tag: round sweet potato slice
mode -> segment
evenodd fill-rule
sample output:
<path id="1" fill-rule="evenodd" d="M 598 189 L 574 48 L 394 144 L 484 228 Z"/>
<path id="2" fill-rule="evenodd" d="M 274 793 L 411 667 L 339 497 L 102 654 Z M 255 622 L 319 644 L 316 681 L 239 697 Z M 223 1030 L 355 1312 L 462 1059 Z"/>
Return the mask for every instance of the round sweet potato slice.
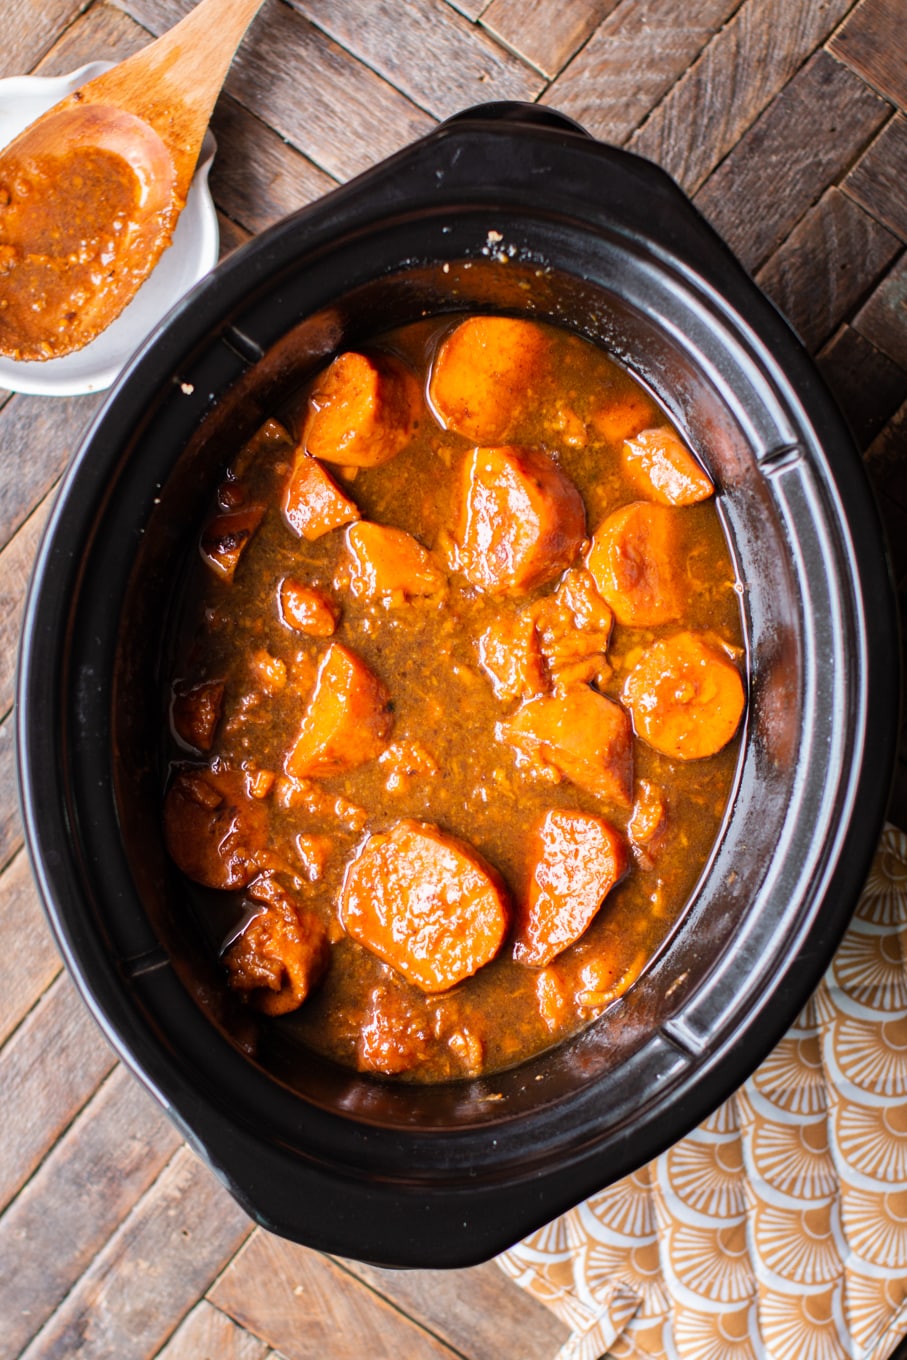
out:
<path id="1" fill-rule="evenodd" d="M 595 533 L 585 561 L 600 594 L 611 607 L 619 623 L 627 626 L 644 628 L 674 621 L 679 618 L 684 608 L 686 593 L 686 571 L 680 525 L 677 518 L 681 510 L 638 500 L 609 515 Z"/>
<path id="2" fill-rule="evenodd" d="M 579 491 L 548 454 L 540 450 L 515 446 L 476 449 L 466 457 L 461 474 L 459 513 L 455 534 L 457 567 L 471 583 L 490 595 L 527 592 L 554 579 L 575 560 L 585 537 L 585 510 Z"/>
<path id="3" fill-rule="evenodd" d="M 727 656 L 695 633 L 683 632 L 651 645 L 628 675 L 623 686 L 623 700 L 631 712 L 635 731 L 649 746 L 674 759 L 695 760 L 716 754 L 732 739 L 739 725 L 745 706 L 744 686 L 737 668 Z"/>
<path id="4" fill-rule="evenodd" d="M 626 846 L 615 828 L 601 817 L 583 811 L 552 809 L 534 826 L 529 846 L 533 868 L 526 896 L 519 905 L 514 947 L 515 962 L 542 968 L 579 939 L 591 923 L 603 901 L 627 869 Z"/>
<path id="5" fill-rule="evenodd" d="M 443 426 L 480 444 L 497 442 L 510 438 L 550 370 L 550 343 L 542 328 L 530 321 L 508 317 L 476 316 L 461 323 L 442 342 L 433 364 L 428 396 Z"/>
<path id="6" fill-rule="evenodd" d="M 340 897 L 340 919 L 348 934 L 426 993 L 444 992 L 477 971 L 497 954 L 508 928 L 509 914 L 505 890 L 496 873 L 473 848 L 427 823 L 404 818 L 384 835 L 373 835 L 347 869 Z"/>

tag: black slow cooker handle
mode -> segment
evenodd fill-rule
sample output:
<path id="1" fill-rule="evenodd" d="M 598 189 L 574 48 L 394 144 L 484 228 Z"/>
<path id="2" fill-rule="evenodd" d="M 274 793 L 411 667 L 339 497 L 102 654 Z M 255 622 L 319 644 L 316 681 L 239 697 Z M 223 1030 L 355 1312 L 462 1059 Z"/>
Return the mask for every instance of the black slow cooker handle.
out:
<path id="1" fill-rule="evenodd" d="M 464 121 L 492 121 L 546 126 L 577 133 L 590 140 L 592 135 L 576 121 L 556 110 L 525 101 L 491 101 L 462 110 L 443 121 L 441 127 Z"/>

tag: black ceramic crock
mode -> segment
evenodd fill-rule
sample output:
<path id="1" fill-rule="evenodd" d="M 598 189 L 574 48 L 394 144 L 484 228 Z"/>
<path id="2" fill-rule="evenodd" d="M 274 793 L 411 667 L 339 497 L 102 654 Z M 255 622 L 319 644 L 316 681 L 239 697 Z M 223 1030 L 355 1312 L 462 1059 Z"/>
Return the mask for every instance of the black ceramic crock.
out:
<path id="1" fill-rule="evenodd" d="M 896 742 L 896 617 L 877 515 L 854 447 L 811 362 L 791 332 L 670 179 L 652 164 L 594 141 L 568 120 L 528 105 L 478 107 L 239 249 L 177 307 L 125 370 L 65 477 L 37 563 L 25 623 L 17 707 L 21 781 L 28 844 L 54 934 L 81 992 L 111 1042 L 249 1213 L 271 1230 L 324 1250 L 387 1265 L 458 1266 L 480 1261 L 655 1155 L 698 1123 L 749 1074 L 797 1015 L 846 928 L 882 823 Z M 710 467 L 740 579 L 751 693 L 733 803 L 713 854 L 673 940 L 627 995 L 577 1038 L 495 1078 L 420 1089 L 384 1083 L 294 1052 L 275 1023 L 252 1036 L 229 1020 L 208 949 L 160 843 L 160 654 L 175 588 L 218 468 L 306 374 L 337 350 L 426 313 L 489 310 L 541 317 L 602 343 L 656 393 Z"/>

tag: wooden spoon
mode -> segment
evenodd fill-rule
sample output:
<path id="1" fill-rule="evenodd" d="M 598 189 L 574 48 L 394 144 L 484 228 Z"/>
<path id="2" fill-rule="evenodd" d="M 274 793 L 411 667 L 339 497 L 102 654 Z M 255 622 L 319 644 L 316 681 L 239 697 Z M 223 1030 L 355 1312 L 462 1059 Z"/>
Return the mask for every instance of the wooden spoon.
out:
<path id="1" fill-rule="evenodd" d="M 75 91 L 23 131 L 0 155 L 0 353 L 16 359 L 48 359 L 82 348 L 120 314 L 169 245 L 188 192 L 210 116 L 236 48 L 264 0 L 203 0 L 178 25 L 135 55 Z"/>

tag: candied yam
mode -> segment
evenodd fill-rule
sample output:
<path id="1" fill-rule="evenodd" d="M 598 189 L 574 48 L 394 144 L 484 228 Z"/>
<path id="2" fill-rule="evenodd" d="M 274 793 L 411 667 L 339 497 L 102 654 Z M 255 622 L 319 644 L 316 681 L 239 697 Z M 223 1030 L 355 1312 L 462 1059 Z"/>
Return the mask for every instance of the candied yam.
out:
<path id="1" fill-rule="evenodd" d="M 396 456 L 411 439 L 418 422 L 421 400 L 418 384 L 413 374 L 401 361 L 389 355 L 365 355 L 354 351 L 339 355 L 318 379 L 310 395 L 303 435 L 303 445 L 312 456 L 350 468 L 378 466 Z"/>
<path id="2" fill-rule="evenodd" d="M 222 580 L 232 581 L 241 556 L 263 519 L 265 508 L 260 505 L 251 505 L 214 517 L 202 532 L 200 543 L 201 556 L 206 563 Z"/>
<path id="3" fill-rule="evenodd" d="M 346 496 L 327 471 L 303 449 L 299 449 L 284 494 L 282 506 L 285 519 L 295 533 L 308 541 L 314 541 L 330 531 L 359 519 L 361 514 L 354 502 Z"/>
<path id="4" fill-rule="evenodd" d="M 181 688 L 174 693 L 171 705 L 171 725 L 176 735 L 184 744 L 201 752 L 208 752 L 211 748 L 216 730 L 222 716 L 225 685 L 220 681 L 198 683 L 188 688 Z"/>
<path id="5" fill-rule="evenodd" d="M 555 686 L 562 687 L 581 682 L 604 683 L 611 675 L 612 669 L 606 658 L 613 621 L 613 612 L 598 592 L 591 574 L 585 568 L 576 568 L 566 573 L 553 595 L 545 597 L 532 606 L 540 650 L 551 679 Z"/>
<path id="6" fill-rule="evenodd" d="M 552 769 L 595 796 L 624 807 L 630 806 L 633 769 L 632 735 L 629 718 L 621 706 L 584 684 L 577 684 L 554 695 L 536 698 L 523 703 L 510 720 L 499 725 L 498 734 L 544 772 Z"/>
<path id="7" fill-rule="evenodd" d="M 565 1022 L 569 1009 L 569 1002 L 557 973 L 554 969 L 547 967 L 541 969 L 536 976 L 535 993 L 539 1015 L 549 1032 L 554 1032 Z"/>
<path id="8" fill-rule="evenodd" d="M 682 613 L 686 598 L 685 564 L 677 510 L 642 501 L 625 506 L 610 515 L 595 532 L 585 562 L 601 595 L 611 607 L 619 623 L 633 627 L 648 627 L 677 620 Z"/>
<path id="9" fill-rule="evenodd" d="M 414 598 L 439 596 L 446 589 L 446 576 L 438 567 L 427 550 L 413 536 L 401 529 L 363 520 L 349 529 L 346 535 L 347 559 L 342 568 L 349 575 L 349 591 L 357 600 L 377 600 L 402 603 Z"/>
<path id="10" fill-rule="evenodd" d="M 542 968 L 579 939 L 591 923 L 608 893 L 623 875 L 627 866 L 626 848 L 617 830 L 602 818 L 586 812 L 552 809 L 534 826 L 527 845 L 532 867 L 527 893 L 518 906 L 513 958 L 517 963 Z"/>
<path id="11" fill-rule="evenodd" d="M 622 466 L 628 478 L 642 495 L 659 504 L 680 507 L 692 505 L 708 499 L 714 492 L 713 483 L 681 439 L 669 426 L 646 429 L 624 443 L 621 456 Z"/>
<path id="12" fill-rule="evenodd" d="M 281 620 L 287 627 L 311 636 L 326 637 L 334 633 L 339 617 L 339 608 L 326 593 L 314 587 L 303 584 L 291 578 L 283 578 L 278 589 L 278 607 Z"/>
<path id="13" fill-rule="evenodd" d="M 360 1027 L 357 1048 L 357 1065 L 360 1070 L 376 1072 L 386 1075 L 397 1075 L 416 1069 L 427 1061 L 431 1053 L 433 1034 L 425 1016 L 418 1013 L 410 1001 L 393 988 L 379 986 L 373 989 Z"/>
<path id="14" fill-rule="evenodd" d="M 349 935 L 426 993 L 444 992 L 475 972 L 497 954 L 508 927 L 508 907 L 500 879 L 472 847 L 440 831 L 436 826 L 407 819 L 397 823 L 388 834 L 370 836 L 357 858 L 348 866 L 340 897 L 340 920 Z"/>
<path id="15" fill-rule="evenodd" d="M 272 879 L 257 881 L 250 891 L 255 900 L 266 904 L 263 911 L 253 917 L 243 932 L 227 949 L 223 961 L 228 971 L 230 986 L 241 994 L 250 1005 L 268 1015 L 281 1015 L 297 1009 L 325 974 L 329 962 L 330 948 L 326 930 L 315 914 L 303 908 Z"/>
<path id="16" fill-rule="evenodd" d="M 190 878 L 206 887 L 226 890 L 244 887 L 257 873 L 257 859 L 267 848 L 267 812 L 262 802 L 249 796 L 243 771 L 205 769 L 179 770 L 170 786 L 164 801 L 164 833 L 167 850 L 179 869 Z"/>
<path id="17" fill-rule="evenodd" d="M 540 450 L 513 446 L 475 449 L 465 458 L 460 480 L 460 500 L 456 530 L 456 565 L 472 584 L 490 594 L 527 592 L 554 579 L 575 560 L 585 536 L 585 510 L 579 491 L 549 455 Z"/>
<path id="18" fill-rule="evenodd" d="M 525 612 L 512 616 L 501 613 L 478 639 L 477 646 L 480 665 L 491 682 L 495 695 L 502 700 L 522 699 L 546 692 L 549 687 L 535 622 L 530 613 Z"/>
<path id="19" fill-rule="evenodd" d="M 311 697 L 296 740 L 286 760 L 286 773 L 298 779 L 334 775 L 355 767 L 379 755 L 392 725 L 388 694 L 383 684 L 357 655 L 339 643 L 332 643 L 322 658 Z"/>
<path id="20" fill-rule="evenodd" d="M 647 780 L 640 780 L 632 812 L 627 827 L 627 834 L 634 847 L 653 849 L 664 833 L 667 820 L 667 807 L 664 793 L 657 785 Z"/>
<path id="21" fill-rule="evenodd" d="M 682 632 L 649 647 L 627 677 L 623 689 L 623 700 L 631 712 L 635 731 L 646 743 L 664 755 L 677 759 L 694 760 L 714 755 L 730 741 L 738 728 L 745 706 L 744 686 L 738 670 L 727 656 L 692 632 Z"/>
<path id="22" fill-rule="evenodd" d="M 542 329 L 531 321 L 502 317 L 480 316 L 463 321 L 443 341 L 433 362 L 429 385 L 429 398 L 443 426 L 480 444 L 506 440 L 514 431 L 549 372 L 550 342 Z"/>
<path id="23" fill-rule="evenodd" d="M 619 445 L 653 423 L 659 413 L 655 403 L 642 392 L 627 392 L 619 396 L 613 395 L 607 398 L 592 412 L 591 423 L 598 434 L 611 444 Z"/>

